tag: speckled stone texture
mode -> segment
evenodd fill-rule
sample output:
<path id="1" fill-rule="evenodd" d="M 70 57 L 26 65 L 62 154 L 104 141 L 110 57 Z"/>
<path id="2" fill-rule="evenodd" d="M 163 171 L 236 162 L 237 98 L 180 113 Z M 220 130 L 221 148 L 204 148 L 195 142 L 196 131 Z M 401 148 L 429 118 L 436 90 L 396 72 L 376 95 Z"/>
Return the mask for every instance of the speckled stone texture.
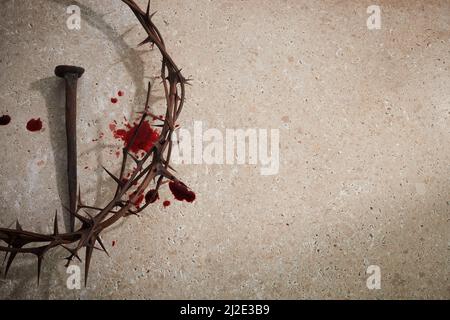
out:
<path id="1" fill-rule="evenodd" d="M 210 128 L 244 128 L 280 129 L 280 174 L 263 177 L 255 165 L 177 165 L 178 175 L 197 193 L 195 204 L 179 203 L 165 188 L 159 201 L 138 218 L 129 217 L 103 234 L 111 256 L 96 252 L 92 262 L 88 287 L 77 290 L 66 289 L 65 251 L 57 250 L 49 254 L 44 263 L 40 287 L 36 283 L 36 259 L 20 255 L 6 279 L 0 279 L 0 297 L 6 299 L 26 298 L 49 299 L 193 299 L 217 299 L 390 298 L 449 299 L 450 199 L 450 1 L 399 1 L 191 0 L 152 1 L 155 19 L 170 51 L 185 75 L 193 78 L 180 124 L 191 130 L 195 120 Z M 121 144 L 113 138 L 108 126 L 111 121 L 130 117 L 144 106 L 147 81 L 158 83 L 160 57 L 156 50 L 136 46 L 146 35 L 129 9 L 118 0 L 32 0 L 1 0 L 0 5 L 0 114 L 10 114 L 12 123 L 0 128 L 1 165 L 0 226 L 9 226 L 18 218 L 25 229 L 51 233 L 53 215 L 66 200 L 64 109 L 63 84 L 52 73 L 57 64 L 79 64 L 88 70 L 79 83 L 78 123 L 79 179 L 87 203 L 102 205 L 112 196 L 113 185 L 101 168 L 101 164 L 116 171 L 120 163 L 114 152 Z M 76 3 L 81 9 L 82 26 L 80 31 L 68 30 L 66 7 Z M 368 5 L 381 5 L 382 30 L 367 30 Z M 368 265 L 381 267 L 381 290 L 369 290 L 366 285 Z M 25 129 L 28 119 L 41 117 L 45 129 L 32 134 Z M 152 103 L 161 105 L 161 88 L 154 90 Z M 120 89 L 126 93 L 115 106 L 110 100 Z M 172 206 L 163 208 L 162 200 L 172 200 Z"/>

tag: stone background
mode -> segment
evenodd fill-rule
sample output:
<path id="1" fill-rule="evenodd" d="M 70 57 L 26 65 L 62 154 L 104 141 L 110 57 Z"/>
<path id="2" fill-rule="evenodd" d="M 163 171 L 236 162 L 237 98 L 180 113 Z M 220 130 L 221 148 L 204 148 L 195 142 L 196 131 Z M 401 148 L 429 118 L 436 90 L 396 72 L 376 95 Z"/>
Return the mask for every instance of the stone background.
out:
<path id="1" fill-rule="evenodd" d="M 210 128 L 280 128 L 280 174 L 262 177 L 256 165 L 177 165 L 178 174 L 199 196 L 195 204 L 175 203 L 165 209 L 160 201 L 139 218 L 128 218 L 103 235 L 112 257 L 97 252 L 93 259 L 88 287 L 73 291 L 67 290 L 63 251 L 54 251 L 45 259 L 40 287 L 36 283 L 36 259 L 20 255 L 6 279 L 0 279 L 0 298 L 76 299 L 255 298 L 279 299 L 320 298 L 450 298 L 449 274 L 450 152 L 450 1 L 434 1 L 194 0 L 153 0 L 157 23 L 175 60 L 194 81 L 188 89 L 187 106 L 181 118 L 183 126 L 191 130 L 194 121 L 201 121 Z M 79 85 L 79 172 L 86 201 L 100 205 L 111 196 L 112 186 L 100 165 L 117 170 L 119 162 L 114 153 L 121 143 L 114 140 L 107 126 L 115 119 L 129 118 L 144 105 L 146 84 L 159 74 L 160 55 L 136 44 L 143 40 L 144 32 L 128 8 L 118 0 L 0 0 L 0 113 L 12 116 L 11 124 L 0 128 L 1 165 L 0 226 L 9 226 L 18 218 L 25 229 L 50 233 L 55 209 L 62 213 L 61 202 L 65 200 L 65 168 L 64 103 L 62 82 L 52 75 L 57 64 L 78 64 L 88 70 Z M 382 7 L 382 30 L 368 30 L 366 7 L 375 3 Z M 82 25 L 79 31 L 68 30 L 66 8 L 73 3 L 81 7 Z M 379 265 L 382 273 L 382 290 L 367 290 L 367 266 Z M 24 128 L 29 119 L 39 117 L 45 122 L 43 132 L 31 133 Z M 119 89 L 126 93 L 116 106 L 109 101 Z M 156 89 L 152 101 L 158 105 L 161 92 Z M 166 189 L 161 200 L 172 198 Z"/>

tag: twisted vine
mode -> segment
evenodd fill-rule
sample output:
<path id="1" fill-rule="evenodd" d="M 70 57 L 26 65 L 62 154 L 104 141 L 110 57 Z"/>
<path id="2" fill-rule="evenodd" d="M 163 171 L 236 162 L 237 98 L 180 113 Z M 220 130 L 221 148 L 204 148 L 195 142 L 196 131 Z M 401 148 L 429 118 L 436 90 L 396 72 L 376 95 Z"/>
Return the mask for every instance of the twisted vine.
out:
<path id="1" fill-rule="evenodd" d="M 145 12 L 132 0 L 120 0 L 130 8 L 146 32 L 148 37 L 138 45 L 148 45 L 157 47 L 162 56 L 161 77 L 167 109 L 164 119 L 156 117 L 150 110 L 149 103 L 152 87 L 149 82 L 145 107 L 140 118 L 139 124 L 134 132 L 130 142 L 123 148 L 120 174 L 116 176 L 104 168 L 117 186 L 114 197 L 105 207 L 101 208 L 86 205 L 82 202 L 81 189 L 78 193 L 78 201 L 76 213 L 65 208 L 69 214 L 75 217 L 79 226 L 74 232 L 60 233 L 58 226 L 58 215 L 55 213 L 53 234 L 41 234 L 23 230 L 21 226 L 17 221 L 15 229 L 5 228 L 0 228 L 0 244 L 6 242 L 7 246 L 0 246 L 0 251 L 5 252 L 6 258 L 5 277 L 18 253 L 31 254 L 37 257 L 37 269 L 38 283 L 40 278 L 42 262 L 45 256 L 50 250 L 60 247 L 65 249 L 70 255 L 66 258 L 68 267 L 74 258 L 82 262 L 78 252 L 84 249 L 85 253 L 84 265 L 85 271 L 85 286 L 87 283 L 92 253 L 97 249 L 108 254 L 100 236 L 102 232 L 123 218 L 133 215 L 137 215 L 158 199 L 158 191 L 165 184 L 169 183 L 173 187 L 189 192 L 188 188 L 171 173 L 175 170 L 170 166 L 170 160 L 172 149 L 172 136 L 176 128 L 176 124 L 184 105 L 185 99 L 185 87 L 190 80 L 185 78 L 167 51 L 165 44 L 160 32 L 151 19 L 155 13 L 150 14 L 150 0 Z M 158 118 L 161 124 L 157 125 L 161 130 L 158 141 L 141 158 L 135 157 L 130 151 L 143 125 L 149 118 L 154 119 Z M 135 163 L 136 168 L 131 171 L 131 175 L 126 177 L 127 165 L 131 161 Z M 146 204 L 138 208 L 134 204 L 145 195 Z"/>

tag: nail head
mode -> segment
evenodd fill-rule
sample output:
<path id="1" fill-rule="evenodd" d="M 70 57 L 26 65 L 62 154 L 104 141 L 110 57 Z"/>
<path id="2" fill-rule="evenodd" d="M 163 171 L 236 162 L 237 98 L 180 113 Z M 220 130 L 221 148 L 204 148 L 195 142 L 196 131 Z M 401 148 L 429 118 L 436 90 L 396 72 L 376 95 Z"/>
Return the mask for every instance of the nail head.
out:
<path id="1" fill-rule="evenodd" d="M 55 75 L 59 77 L 63 78 L 68 74 L 77 74 L 79 79 L 83 74 L 84 74 L 85 70 L 84 68 L 75 66 L 64 65 L 60 65 L 55 68 Z"/>

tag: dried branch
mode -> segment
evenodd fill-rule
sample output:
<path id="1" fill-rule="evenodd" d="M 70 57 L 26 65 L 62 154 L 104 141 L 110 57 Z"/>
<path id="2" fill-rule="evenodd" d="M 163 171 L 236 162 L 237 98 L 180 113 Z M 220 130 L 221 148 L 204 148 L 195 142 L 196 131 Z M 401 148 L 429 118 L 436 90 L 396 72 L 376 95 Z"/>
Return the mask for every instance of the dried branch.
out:
<path id="1" fill-rule="evenodd" d="M 136 215 L 141 212 L 157 199 L 160 187 L 169 181 L 187 194 L 191 191 L 171 173 L 170 158 L 172 147 L 172 138 L 178 118 L 183 108 L 185 99 L 185 87 L 189 80 L 185 78 L 167 51 L 161 34 L 152 21 L 153 14 L 150 13 L 150 0 L 145 12 L 132 0 L 121 0 L 130 8 L 146 32 L 148 37 L 139 45 L 146 44 L 157 47 L 162 56 L 161 78 L 164 89 L 167 110 L 161 129 L 159 141 L 140 159 L 134 156 L 130 150 L 139 134 L 143 123 L 154 116 L 150 111 L 149 103 L 152 86 L 149 84 L 146 104 L 137 128 L 134 133 L 131 140 L 123 149 L 122 161 L 119 175 L 115 176 L 105 168 L 106 172 L 117 186 L 113 199 L 103 208 L 84 205 L 82 201 L 81 190 L 78 195 L 78 203 L 76 212 L 72 212 L 66 208 L 69 214 L 77 220 L 79 227 L 73 232 L 59 234 L 57 213 L 54 219 L 54 232 L 48 235 L 24 231 L 18 221 L 15 229 L 0 228 L 0 243 L 4 242 L 8 246 L 0 246 L 0 250 L 6 253 L 5 277 L 18 253 L 22 253 L 36 255 L 38 262 L 38 283 L 42 264 L 45 254 L 53 248 L 62 247 L 69 253 L 67 267 L 74 258 L 81 260 L 79 254 L 80 250 L 85 249 L 85 285 L 87 282 L 90 264 L 94 248 L 108 253 L 100 237 L 103 231 L 117 222 L 121 219 L 130 215 Z M 126 168 L 130 161 L 134 162 L 135 168 L 126 179 Z M 139 208 L 135 208 L 137 203 L 144 195 L 147 203 Z M 97 212 L 91 215 L 88 210 Z"/>

